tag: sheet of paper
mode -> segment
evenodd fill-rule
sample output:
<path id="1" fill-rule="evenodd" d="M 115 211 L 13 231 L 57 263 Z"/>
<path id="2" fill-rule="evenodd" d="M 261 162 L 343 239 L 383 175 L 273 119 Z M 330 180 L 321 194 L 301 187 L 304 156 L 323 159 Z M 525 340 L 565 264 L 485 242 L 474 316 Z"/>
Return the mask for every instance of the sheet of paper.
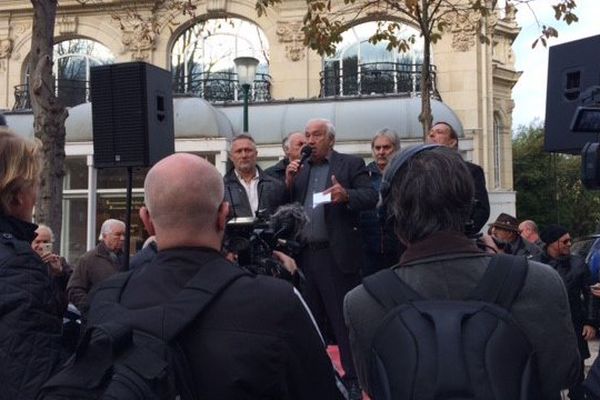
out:
<path id="1" fill-rule="evenodd" d="M 329 193 L 326 194 L 322 192 L 318 192 L 313 194 L 313 208 L 321 204 L 331 203 L 331 194 Z"/>

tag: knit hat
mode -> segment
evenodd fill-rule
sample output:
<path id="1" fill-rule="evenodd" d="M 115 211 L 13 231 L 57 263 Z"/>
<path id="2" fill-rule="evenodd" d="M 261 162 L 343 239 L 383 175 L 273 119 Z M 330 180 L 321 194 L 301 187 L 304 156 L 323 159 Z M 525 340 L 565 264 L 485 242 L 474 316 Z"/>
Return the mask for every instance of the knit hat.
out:
<path id="1" fill-rule="evenodd" d="M 497 218 L 495 222 L 489 224 L 490 226 L 514 232 L 519 234 L 518 222 L 516 218 L 512 216 L 505 213 L 501 213 Z"/>
<path id="2" fill-rule="evenodd" d="M 557 241 L 563 236 L 568 233 L 568 230 L 564 227 L 560 225 L 552 224 L 543 229 L 540 235 L 541 240 L 548 245 Z"/>

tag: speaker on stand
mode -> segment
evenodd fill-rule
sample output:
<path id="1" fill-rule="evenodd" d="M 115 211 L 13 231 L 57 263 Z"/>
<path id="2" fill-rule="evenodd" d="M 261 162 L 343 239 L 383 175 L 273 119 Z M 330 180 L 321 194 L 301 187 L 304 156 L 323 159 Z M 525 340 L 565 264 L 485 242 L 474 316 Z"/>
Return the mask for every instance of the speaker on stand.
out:
<path id="1" fill-rule="evenodd" d="M 125 268 L 129 267 L 130 236 L 132 193 L 132 167 L 150 167 L 161 159 L 174 153 L 174 128 L 171 72 L 143 62 L 130 62 L 98 66 L 90 68 L 90 96 L 92 104 L 92 115 L 94 162 L 95 168 L 106 168 L 127 167 L 127 201 L 125 255 Z"/>

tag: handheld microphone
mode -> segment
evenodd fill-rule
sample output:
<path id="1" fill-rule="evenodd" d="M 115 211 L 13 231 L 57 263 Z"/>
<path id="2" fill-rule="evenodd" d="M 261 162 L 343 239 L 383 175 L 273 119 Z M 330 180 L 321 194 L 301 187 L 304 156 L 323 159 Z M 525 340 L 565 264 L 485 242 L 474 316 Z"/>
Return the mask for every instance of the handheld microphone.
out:
<path id="1" fill-rule="evenodd" d="M 301 150 L 300 167 L 312 154 L 312 147 L 305 145 Z"/>

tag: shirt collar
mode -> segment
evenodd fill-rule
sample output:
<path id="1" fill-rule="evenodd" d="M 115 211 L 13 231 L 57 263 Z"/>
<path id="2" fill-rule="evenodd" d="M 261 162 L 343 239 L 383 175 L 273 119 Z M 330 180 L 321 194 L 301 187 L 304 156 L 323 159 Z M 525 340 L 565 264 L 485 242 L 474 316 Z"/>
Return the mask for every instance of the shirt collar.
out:
<path id="1" fill-rule="evenodd" d="M 255 170 L 255 174 L 253 178 L 252 177 L 252 181 L 254 180 L 258 180 L 260 176 L 259 173 L 258 167 L 256 167 Z M 243 182 L 244 180 L 243 178 L 235 168 L 234 171 L 235 175 L 240 182 Z"/>

